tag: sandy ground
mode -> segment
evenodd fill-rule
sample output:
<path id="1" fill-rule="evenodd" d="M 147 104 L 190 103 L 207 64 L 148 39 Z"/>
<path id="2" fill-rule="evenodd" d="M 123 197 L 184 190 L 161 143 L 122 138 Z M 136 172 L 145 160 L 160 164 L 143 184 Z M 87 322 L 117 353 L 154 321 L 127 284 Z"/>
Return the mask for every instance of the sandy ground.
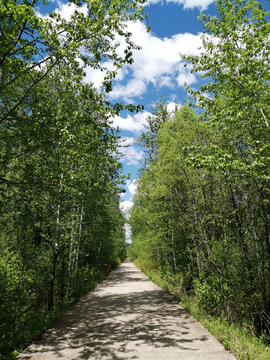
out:
<path id="1" fill-rule="evenodd" d="M 109 277 L 81 299 L 46 331 L 40 340 L 31 344 L 17 359 L 53 360 L 58 359 L 106 359 L 121 360 L 130 359 L 153 360 L 159 359 L 166 360 L 178 359 L 191 360 L 195 359 L 206 360 L 231 360 L 235 359 L 209 332 L 167 294 L 127 259 L 124 263 L 111 273 Z"/>

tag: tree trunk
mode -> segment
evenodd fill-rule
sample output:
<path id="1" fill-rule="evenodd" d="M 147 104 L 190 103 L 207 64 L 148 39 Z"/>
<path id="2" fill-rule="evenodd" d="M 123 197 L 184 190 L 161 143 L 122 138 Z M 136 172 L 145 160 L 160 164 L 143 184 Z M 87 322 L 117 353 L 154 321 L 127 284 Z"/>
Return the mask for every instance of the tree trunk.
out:
<path id="1" fill-rule="evenodd" d="M 75 261 L 75 270 L 76 272 L 78 262 L 79 252 L 81 237 L 82 228 L 83 214 L 83 200 L 82 202 L 81 211 L 79 227 L 78 241 L 77 248 L 76 256 Z"/>
<path id="2" fill-rule="evenodd" d="M 48 300 L 48 308 L 49 310 L 53 308 L 54 304 L 54 288 L 55 284 L 56 270 L 58 255 L 59 246 L 60 230 L 60 220 L 61 200 L 61 196 L 63 181 L 63 173 L 62 175 L 61 173 L 60 178 L 59 197 L 57 209 L 56 226 L 56 236 L 55 243 L 53 247 L 53 252 L 52 269 L 50 285 Z"/>

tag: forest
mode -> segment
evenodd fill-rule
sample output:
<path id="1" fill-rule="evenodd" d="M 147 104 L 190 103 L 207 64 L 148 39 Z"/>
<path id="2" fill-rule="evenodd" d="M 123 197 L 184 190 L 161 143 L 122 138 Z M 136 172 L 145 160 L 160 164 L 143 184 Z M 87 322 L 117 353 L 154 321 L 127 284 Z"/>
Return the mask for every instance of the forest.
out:
<path id="1" fill-rule="evenodd" d="M 144 148 L 145 156 L 138 180 L 138 191 L 135 197 L 129 220 L 132 231 L 132 243 L 128 250 L 130 258 L 156 270 L 163 280 L 177 288 L 182 297 L 186 295 L 197 299 L 200 311 L 244 328 L 269 344 L 270 316 L 270 133 L 269 78 L 270 32 L 269 15 L 259 2 L 218 0 L 216 6 L 220 17 L 200 16 L 204 29 L 202 39 L 203 47 L 200 55 L 188 56 L 182 54 L 182 58 L 194 73 L 200 74 L 205 80 L 198 90 L 187 86 L 189 98 L 184 106 L 176 106 L 173 112 L 168 111 L 166 101 L 162 98 L 153 105 L 146 130 L 136 141 Z M 243 355 L 245 359 L 257 358 Z"/>
<path id="2" fill-rule="evenodd" d="M 105 277 L 108 272 L 108 264 L 113 268 L 126 258 L 126 249 L 124 229 L 125 218 L 118 206 L 125 178 L 118 154 L 119 134 L 111 125 L 112 116 L 125 108 L 132 111 L 142 108 L 120 103 L 112 104 L 106 100 L 106 93 L 110 91 L 116 71 L 108 69 L 106 64 L 113 63 L 115 70 L 133 62 L 132 51 L 139 47 L 131 41 L 131 35 L 125 28 L 124 21 L 144 19 L 142 1 L 69 1 L 78 7 L 69 21 L 54 12 L 42 17 L 38 10 L 41 2 L 37 0 L 2 0 L 0 4 L 0 227 L 0 357 L 8 358 L 16 355 L 70 305 Z M 98 91 L 91 85 L 83 82 L 86 66 L 104 71 L 103 91 Z M 116 39 L 122 39 L 123 52 L 118 51 L 119 43 Z M 79 12 L 82 5 L 87 7 L 86 13 Z M 46 12 L 47 1 L 43 0 L 42 4 Z"/>
<path id="3" fill-rule="evenodd" d="M 133 63 L 132 51 L 141 49 L 131 39 L 131 34 L 125 25 L 126 21 L 143 21 L 147 18 L 143 6 L 145 0 L 70 0 L 77 8 L 68 21 L 55 11 L 42 16 L 38 11 L 40 3 L 46 8 L 48 0 L 1 0 L 0 5 L 0 309 L 0 358 L 12 358 L 51 324 L 54 319 L 106 276 L 108 263 L 115 268 L 126 256 L 124 225 L 126 220 L 118 207 L 125 180 L 118 149 L 120 134 L 112 125 L 112 115 L 119 115 L 121 110 L 140 111 L 144 106 L 109 102 L 106 96 L 119 69 Z M 129 220 L 132 231 L 132 243 L 127 251 L 131 260 L 144 262 L 155 268 L 163 279 L 177 287 L 181 295 L 196 298 L 202 311 L 240 326 L 269 345 L 270 321 L 270 119 L 269 84 L 270 29 L 268 12 L 256 0 L 216 0 L 218 17 L 200 16 L 204 29 L 200 56 L 180 54 L 187 67 L 205 80 L 198 90 L 187 86 L 189 98 L 184 106 L 176 105 L 172 113 L 163 98 L 153 104 L 146 131 L 136 140 L 144 149 L 145 155 Z M 87 66 L 104 72 L 102 92 L 83 82 Z M 83 5 L 87 12 L 79 11 Z"/>

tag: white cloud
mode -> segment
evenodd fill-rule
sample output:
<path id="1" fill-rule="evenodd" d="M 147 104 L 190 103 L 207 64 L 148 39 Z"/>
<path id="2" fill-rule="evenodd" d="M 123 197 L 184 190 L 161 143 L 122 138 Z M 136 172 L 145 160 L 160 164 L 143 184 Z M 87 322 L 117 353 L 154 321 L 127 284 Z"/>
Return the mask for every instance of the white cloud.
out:
<path id="1" fill-rule="evenodd" d="M 131 146 L 129 145 L 134 144 L 134 137 L 122 137 L 119 141 L 119 142 L 120 147 Z"/>
<path id="2" fill-rule="evenodd" d="M 101 90 L 103 80 L 106 75 L 106 71 L 103 71 L 96 69 L 93 68 L 89 66 L 85 68 L 86 75 L 83 80 L 86 83 L 93 83 L 95 88 L 99 90 Z M 116 81 L 122 81 L 127 74 L 128 74 L 129 70 L 126 66 L 123 68 L 117 70 L 117 74 L 115 78 Z M 116 72 L 116 68 L 114 66 L 112 61 L 106 61 L 101 65 L 107 68 L 109 70 L 115 70 Z"/>
<path id="3" fill-rule="evenodd" d="M 130 210 L 134 203 L 131 201 L 128 200 L 124 201 L 120 201 L 120 209 L 122 212 L 126 212 Z"/>
<path id="4" fill-rule="evenodd" d="M 59 0 L 60 1 L 54 1 L 52 2 L 56 2 L 58 7 L 54 10 L 55 12 L 56 13 L 60 15 L 61 17 L 67 21 L 70 21 L 72 15 L 74 14 L 75 10 L 76 10 L 81 13 L 85 16 L 88 14 L 87 4 L 84 4 L 80 7 L 77 6 L 73 3 L 63 3 Z M 48 19 L 49 18 L 49 14 L 42 14 L 38 11 L 36 11 L 36 15 L 44 19 Z"/>
<path id="5" fill-rule="evenodd" d="M 136 77 L 136 78 L 131 79 L 126 86 L 119 84 L 115 85 L 113 88 L 112 92 L 109 93 L 109 98 L 112 99 L 122 98 L 128 103 L 133 103 L 132 98 L 135 97 L 140 97 L 146 90 L 148 82 L 145 82 L 143 78 Z"/>
<path id="6" fill-rule="evenodd" d="M 144 157 L 144 152 L 137 146 L 132 146 L 133 143 L 134 145 L 134 138 L 132 137 L 122 137 L 119 141 L 118 154 L 119 152 L 122 156 L 121 158 L 122 162 L 126 162 L 128 166 L 129 165 L 132 165 L 137 166 L 139 163 Z"/>
<path id="7" fill-rule="evenodd" d="M 56 3 L 58 4 L 58 8 L 54 11 L 59 14 L 60 14 L 62 18 L 67 19 L 65 20 L 70 21 L 71 16 L 74 14 L 75 10 L 76 10 L 86 16 L 88 13 L 87 4 L 83 4 L 81 7 L 77 7 L 75 4 L 71 3 L 64 4 L 59 1 Z"/>
<path id="8" fill-rule="evenodd" d="M 214 2 L 216 0 L 166 0 L 167 3 L 171 2 L 175 3 L 179 5 L 184 5 L 182 6 L 186 9 L 192 9 L 196 7 L 197 7 L 201 10 L 200 11 L 206 10 L 210 4 Z M 164 3 L 163 2 L 163 0 L 148 0 L 148 4 L 156 4 L 160 2 Z"/>
<path id="9" fill-rule="evenodd" d="M 177 80 L 178 86 L 183 87 L 186 82 L 189 85 L 191 85 L 198 82 L 197 81 L 196 77 L 192 72 L 191 74 L 192 66 L 193 65 L 189 64 L 184 68 L 183 67 L 183 63 L 180 63 L 179 66 L 179 74 L 176 80 Z"/>
<path id="10" fill-rule="evenodd" d="M 131 66 L 127 65 L 124 67 L 129 69 L 129 79 L 125 84 L 121 83 L 117 78 L 112 91 L 108 95 L 110 99 L 122 99 L 127 102 L 132 102 L 132 97 L 141 97 L 147 90 L 148 85 L 152 83 L 156 88 L 167 87 L 171 89 L 179 86 L 183 86 L 185 81 L 189 86 L 197 81 L 195 75 L 188 75 L 189 69 L 185 68 L 180 53 L 185 54 L 191 54 L 195 55 L 201 52 L 198 48 L 202 45 L 200 35 L 195 35 L 188 33 L 174 35 L 169 38 L 166 37 L 162 39 L 157 37 L 153 34 L 147 33 L 145 25 L 137 20 L 132 22 L 127 22 L 128 29 L 132 34 L 132 40 L 135 44 L 140 45 L 142 49 L 133 51 L 133 56 L 134 62 Z M 124 49 L 124 43 L 119 48 L 120 54 Z M 123 73 L 122 79 L 126 79 Z"/>
<path id="11" fill-rule="evenodd" d="M 147 111 L 144 110 L 132 116 L 128 114 L 126 118 L 123 118 L 119 116 L 116 116 L 112 118 L 113 123 L 112 124 L 113 127 L 119 127 L 119 129 L 129 131 L 136 133 L 139 133 L 144 130 L 144 125 L 146 125 L 147 124 L 146 119 L 151 113 Z"/>
<path id="12" fill-rule="evenodd" d="M 137 178 L 135 179 L 131 182 L 132 181 L 128 180 L 127 181 L 126 185 L 129 191 L 132 196 L 136 194 L 137 192 L 138 183 L 138 179 Z"/>
<path id="13" fill-rule="evenodd" d="M 185 73 L 180 73 L 177 78 L 177 82 L 180 87 L 182 86 L 183 87 L 186 82 L 189 85 L 193 84 L 197 82 L 197 80 L 194 74 L 187 72 Z"/>
<path id="14" fill-rule="evenodd" d="M 138 150 L 135 146 L 131 146 L 126 148 L 121 148 L 121 151 L 120 151 L 123 155 L 122 159 L 121 157 L 122 162 L 126 162 L 128 166 L 129 165 L 132 165 L 137 166 L 139 163 L 144 157 L 144 153 L 142 150 Z"/>
<path id="15" fill-rule="evenodd" d="M 174 89 L 174 85 L 171 77 L 164 75 L 166 76 L 161 76 L 159 80 L 159 87 L 167 87 L 172 89 L 173 87 Z"/>
<path id="16" fill-rule="evenodd" d="M 181 34 L 176 34 L 171 37 L 159 38 L 153 34 L 146 31 L 146 25 L 139 21 L 128 21 L 126 30 L 132 33 L 132 41 L 137 45 L 141 46 L 142 50 L 134 50 L 133 55 L 134 63 L 131 65 L 126 65 L 122 68 L 117 70 L 117 74 L 113 85 L 113 89 L 108 95 L 108 100 L 123 100 L 128 103 L 132 103 L 135 97 L 140 98 L 148 89 L 150 83 L 158 88 L 166 87 L 171 89 L 183 86 L 185 82 L 189 85 L 196 83 L 196 77 L 188 72 L 189 69 L 184 69 L 184 63 L 181 59 L 180 53 L 197 55 L 200 51 L 197 49 L 202 45 L 200 35 L 195 35 L 188 33 Z M 56 0 L 58 6 L 55 11 L 68 21 L 76 10 L 81 12 L 86 16 L 88 11 L 86 4 L 78 8 L 72 3 L 69 5 Z M 85 70 L 86 74 L 84 81 L 89 83 L 92 82 L 97 89 L 101 89 L 103 79 L 106 73 L 88 66 Z M 178 0 L 178 3 L 184 4 L 184 7 L 205 6 L 211 0 Z M 119 42 L 120 44 L 117 51 L 120 56 L 125 56 L 124 52 L 126 45 L 123 37 L 116 34 L 113 43 Z M 109 70 L 116 70 L 113 65 L 113 61 L 107 61 L 101 64 Z"/>
<path id="17" fill-rule="evenodd" d="M 152 33 L 146 32 L 146 25 L 139 21 L 128 21 L 126 30 L 132 33 L 132 41 L 137 45 L 141 46 L 142 50 L 133 50 L 133 55 L 134 63 L 131 65 L 126 65 L 122 68 L 117 70 L 117 74 L 113 85 L 113 89 L 108 95 L 108 100 L 122 100 L 128 103 L 132 103 L 134 98 L 140 98 L 148 89 L 148 85 L 151 84 L 158 88 L 166 87 L 172 89 L 183 86 L 185 82 L 189 85 L 196 83 L 196 75 L 190 74 L 189 69 L 184 68 L 184 63 L 181 59 L 180 53 L 196 55 L 203 51 L 198 49 L 202 44 L 200 35 L 194 35 L 189 33 L 177 34 L 170 37 L 159 38 Z M 78 8 L 72 3 L 69 5 L 56 0 L 58 7 L 55 11 L 68 21 L 76 9 L 86 15 L 88 11 L 86 4 Z M 84 81 L 92 84 L 100 91 L 105 73 L 88 66 L 85 70 L 86 74 Z M 212 1 L 210 0 L 171 0 L 185 5 L 183 6 L 189 8 L 196 6 L 204 7 Z M 123 38 L 117 34 L 113 43 L 119 42 L 120 45 L 117 51 L 120 56 L 125 56 L 124 52 L 126 45 Z M 101 64 L 111 70 L 115 70 L 112 60 Z M 150 0 L 153 3 L 158 1 Z"/>
<path id="18" fill-rule="evenodd" d="M 124 226 L 126 241 L 127 243 L 131 243 L 132 242 L 131 239 L 131 227 L 130 225 L 126 223 Z"/>
<path id="19" fill-rule="evenodd" d="M 102 83 L 106 74 L 103 72 L 102 72 L 99 70 L 94 69 L 88 66 L 85 70 L 86 74 L 86 75 L 83 80 L 83 82 L 88 83 L 93 83 L 94 87 L 99 90 L 101 89 Z"/>
<path id="20" fill-rule="evenodd" d="M 175 109 L 175 107 L 176 103 L 173 101 L 169 102 L 168 101 L 167 108 L 169 111 L 174 111 Z M 179 108 L 180 110 L 181 104 L 177 104 L 178 110 Z"/>

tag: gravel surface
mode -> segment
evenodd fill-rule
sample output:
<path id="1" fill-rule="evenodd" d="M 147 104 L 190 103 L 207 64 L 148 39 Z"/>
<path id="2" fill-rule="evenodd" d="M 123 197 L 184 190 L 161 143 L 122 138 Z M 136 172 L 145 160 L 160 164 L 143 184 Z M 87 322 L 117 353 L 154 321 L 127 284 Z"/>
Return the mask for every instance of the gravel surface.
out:
<path id="1" fill-rule="evenodd" d="M 234 356 L 224 349 L 223 345 L 217 340 L 198 322 L 185 310 L 175 302 L 172 298 L 156 285 L 129 260 L 127 259 L 100 284 L 81 299 L 61 317 L 43 335 L 41 339 L 31 344 L 17 359 L 51 360 L 58 359 L 101 359 L 124 360 L 129 359 L 152 360 L 160 359 L 165 360 L 175 360 L 179 359 L 190 360 L 196 359 L 205 360 L 235 360 Z"/>

